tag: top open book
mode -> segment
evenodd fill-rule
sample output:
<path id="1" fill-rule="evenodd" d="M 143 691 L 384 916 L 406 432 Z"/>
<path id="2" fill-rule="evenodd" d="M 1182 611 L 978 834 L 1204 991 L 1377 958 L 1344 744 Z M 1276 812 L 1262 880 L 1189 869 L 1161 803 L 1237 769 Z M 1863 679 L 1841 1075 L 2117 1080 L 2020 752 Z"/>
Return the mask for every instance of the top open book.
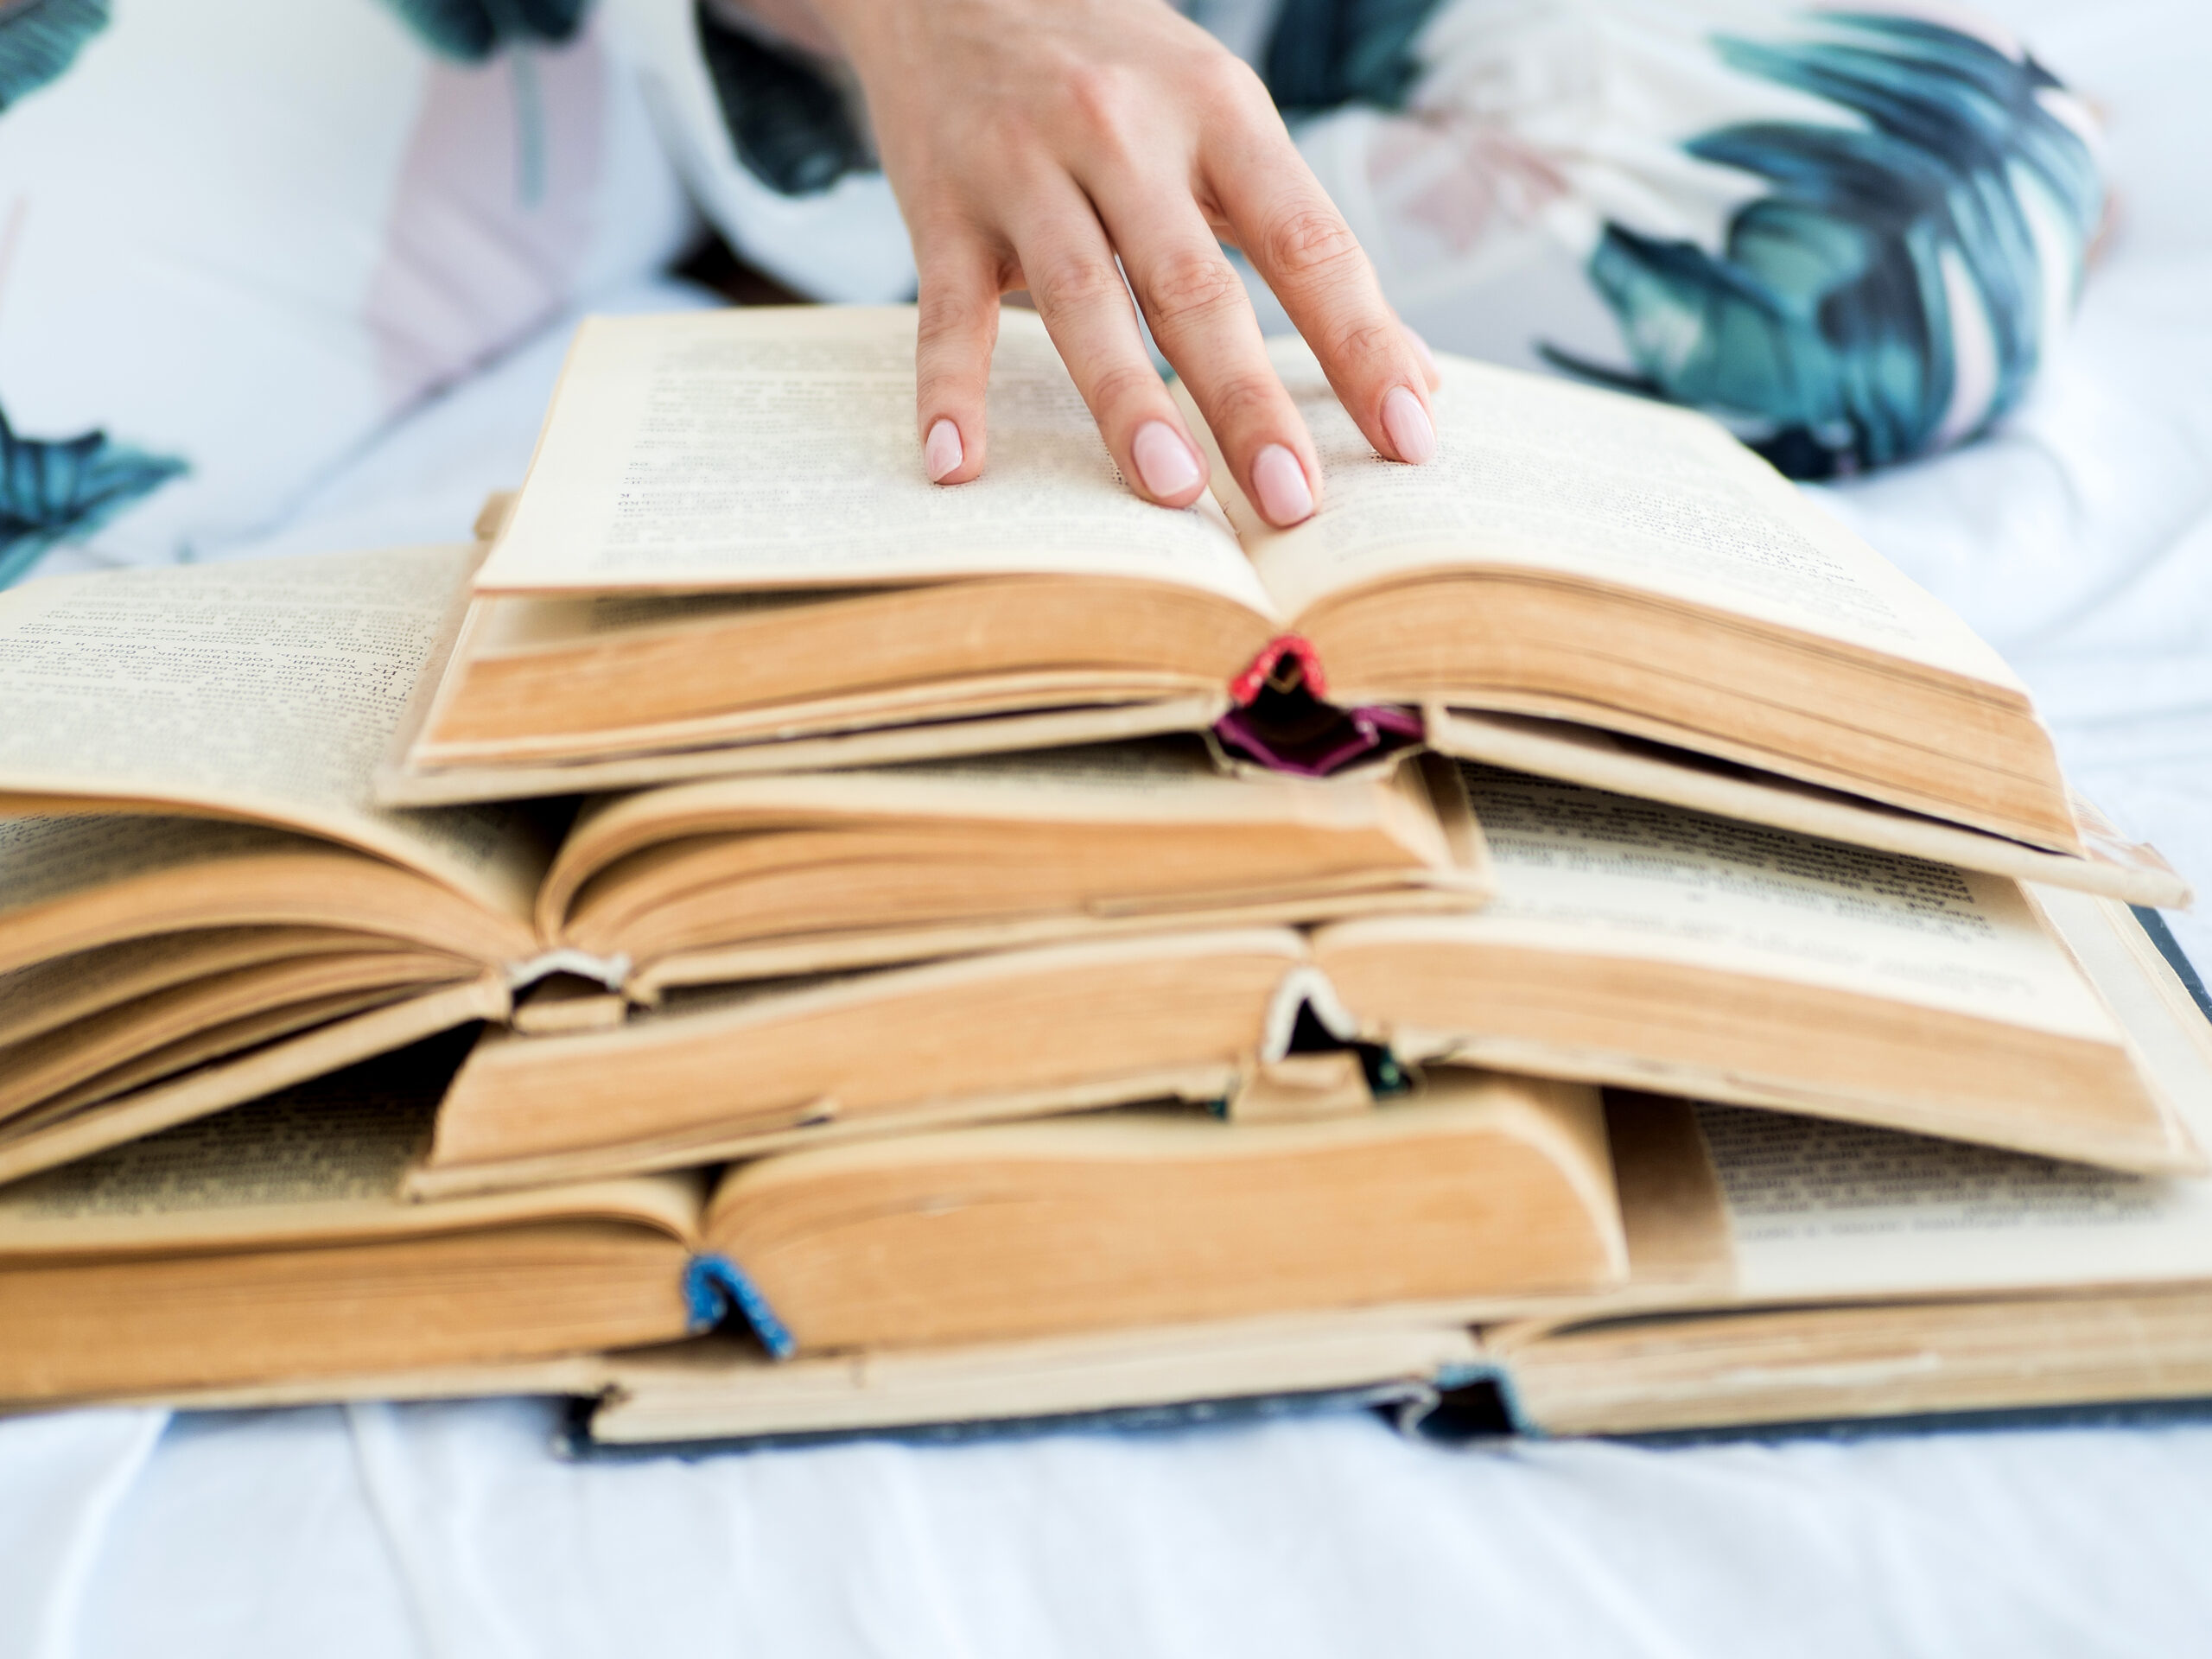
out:
<path id="1" fill-rule="evenodd" d="M 1965 625 L 1703 416 L 1563 382 L 1447 359 L 1437 398 L 1440 454 L 1418 468 L 1381 461 L 1341 411 L 1302 343 L 1277 341 L 1273 355 L 1317 439 L 1325 477 L 1320 512 L 1287 532 L 1266 528 L 1215 458 L 1213 496 L 1181 512 L 1146 505 L 1125 489 L 1039 321 L 1007 311 L 994 365 L 987 474 L 953 489 L 925 481 L 912 437 L 912 309 L 799 308 L 592 320 L 579 333 L 525 484 L 474 582 L 474 600 L 387 793 L 410 803 L 556 791 L 718 771 L 854 764 L 1206 726 L 1274 691 L 1437 735 L 1471 711 L 1592 728 L 2072 855 L 2083 846 L 2050 743 L 2018 680 Z"/>

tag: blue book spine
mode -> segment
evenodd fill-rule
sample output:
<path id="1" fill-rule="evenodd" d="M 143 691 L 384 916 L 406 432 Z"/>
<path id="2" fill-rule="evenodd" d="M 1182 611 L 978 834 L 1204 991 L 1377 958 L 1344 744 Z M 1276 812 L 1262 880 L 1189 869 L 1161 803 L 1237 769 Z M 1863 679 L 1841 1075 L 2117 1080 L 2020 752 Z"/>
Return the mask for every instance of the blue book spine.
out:
<path id="1" fill-rule="evenodd" d="M 685 1269 L 683 1287 L 691 1332 L 697 1335 L 715 1328 L 734 1313 L 741 1316 L 773 1360 L 787 1360 L 796 1353 L 797 1343 L 759 1288 L 733 1261 L 717 1253 L 704 1253 L 692 1257 Z"/>

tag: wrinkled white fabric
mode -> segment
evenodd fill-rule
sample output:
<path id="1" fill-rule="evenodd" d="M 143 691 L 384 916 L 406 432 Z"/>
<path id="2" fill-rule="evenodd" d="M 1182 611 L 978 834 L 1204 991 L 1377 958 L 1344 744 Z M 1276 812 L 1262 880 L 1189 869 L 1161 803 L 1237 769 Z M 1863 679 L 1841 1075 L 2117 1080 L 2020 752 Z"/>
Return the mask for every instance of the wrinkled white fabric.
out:
<path id="1" fill-rule="evenodd" d="M 28 1659 L 58 1659 L 79 1650 L 78 1624 L 90 1580 L 118 1507 L 132 1491 L 167 1422 L 168 1414 L 156 1410 L 109 1410 L 0 1423 L 0 1569 L 6 1593 L 0 1593 L 0 1653 Z"/>
<path id="2" fill-rule="evenodd" d="M 1365 1417 L 1135 1436 L 1080 1434 L 935 1449 L 874 1444 L 743 1456 L 573 1465 L 546 1456 L 550 1410 L 525 1402 L 181 1419 L 106 1529 L 75 1653 L 423 1655 L 437 1659 L 560 1659 L 618 1653 L 741 1653 L 752 1659 L 896 1656 L 939 1659 L 1222 1659 L 1541 1653 L 1706 1659 L 1724 1654 L 2109 1656 L 2196 1652 L 2212 1622 L 2212 1427 L 2033 1431 L 1669 1450 L 1566 1442 L 1456 1452 L 1408 1442 Z"/>

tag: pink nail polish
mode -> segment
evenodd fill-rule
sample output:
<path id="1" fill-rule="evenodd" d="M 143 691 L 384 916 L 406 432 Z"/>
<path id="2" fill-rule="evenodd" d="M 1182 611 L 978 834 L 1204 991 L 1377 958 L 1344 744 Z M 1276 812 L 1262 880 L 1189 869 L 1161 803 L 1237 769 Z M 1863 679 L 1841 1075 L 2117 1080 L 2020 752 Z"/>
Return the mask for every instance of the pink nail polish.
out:
<path id="1" fill-rule="evenodd" d="M 1199 483 L 1202 477 L 1196 457 L 1186 442 L 1166 423 L 1154 420 L 1141 425 L 1132 442 L 1132 455 L 1145 489 L 1156 499 L 1164 499 L 1180 494 Z"/>
<path id="2" fill-rule="evenodd" d="M 930 428 L 925 442 L 924 460 L 927 474 L 933 482 L 941 481 L 960 468 L 965 456 L 958 429 L 950 418 L 941 418 Z"/>
<path id="3" fill-rule="evenodd" d="M 1382 423 L 1401 461 L 1412 463 L 1424 462 L 1433 455 L 1436 447 L 1435 434 L 1428 416 L 1419 398 L 1407 387 L 1395 387 L 1384 398 L 1382 413 Z"/>
<path id="4" fill-rule="evenodd" d="M 1253 463 L 1250 475 L 1261 514 L 1277 527 L 1287 527 L 1309 518 L 1314 510 L 1312 493 L 1300 464 L 1294 454 L 1282 445 L 1268 445 L 1261 450 Z"/>

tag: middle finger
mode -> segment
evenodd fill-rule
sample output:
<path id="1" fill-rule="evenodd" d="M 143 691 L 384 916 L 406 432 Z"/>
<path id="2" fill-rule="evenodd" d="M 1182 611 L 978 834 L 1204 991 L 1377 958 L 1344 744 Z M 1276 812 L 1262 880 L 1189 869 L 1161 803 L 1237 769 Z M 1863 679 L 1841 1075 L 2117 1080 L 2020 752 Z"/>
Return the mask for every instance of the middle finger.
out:
<path id="1" fill-rule="evenodd" d="M 1211 428 L 1233 476 L 1263 518 L 1283 528 L 1310 517 L 1319 494 L 1319 468 L 1312 438 L 1269 359 L 1243 281 L 1233 270 L 1186 187 L 1128 192 L 1141 201 L 1124 201 L 1122 190 L 1109 193 L 1102 202 L 1104 218 L 1156 342 L 1189 389 Z"/>
<path id="2" fill-rule="evenodd" d="M 1206 464 L 1142 343 L 1129 293 L 1095 210 L 1072 181 L 1063 175 L 1034 188 L 1011 232 L 1015 252 L 1038 310 L 1123 475 L 1156 502 L 1178 508 L 1193 502 L 1205 486 Z"/>

